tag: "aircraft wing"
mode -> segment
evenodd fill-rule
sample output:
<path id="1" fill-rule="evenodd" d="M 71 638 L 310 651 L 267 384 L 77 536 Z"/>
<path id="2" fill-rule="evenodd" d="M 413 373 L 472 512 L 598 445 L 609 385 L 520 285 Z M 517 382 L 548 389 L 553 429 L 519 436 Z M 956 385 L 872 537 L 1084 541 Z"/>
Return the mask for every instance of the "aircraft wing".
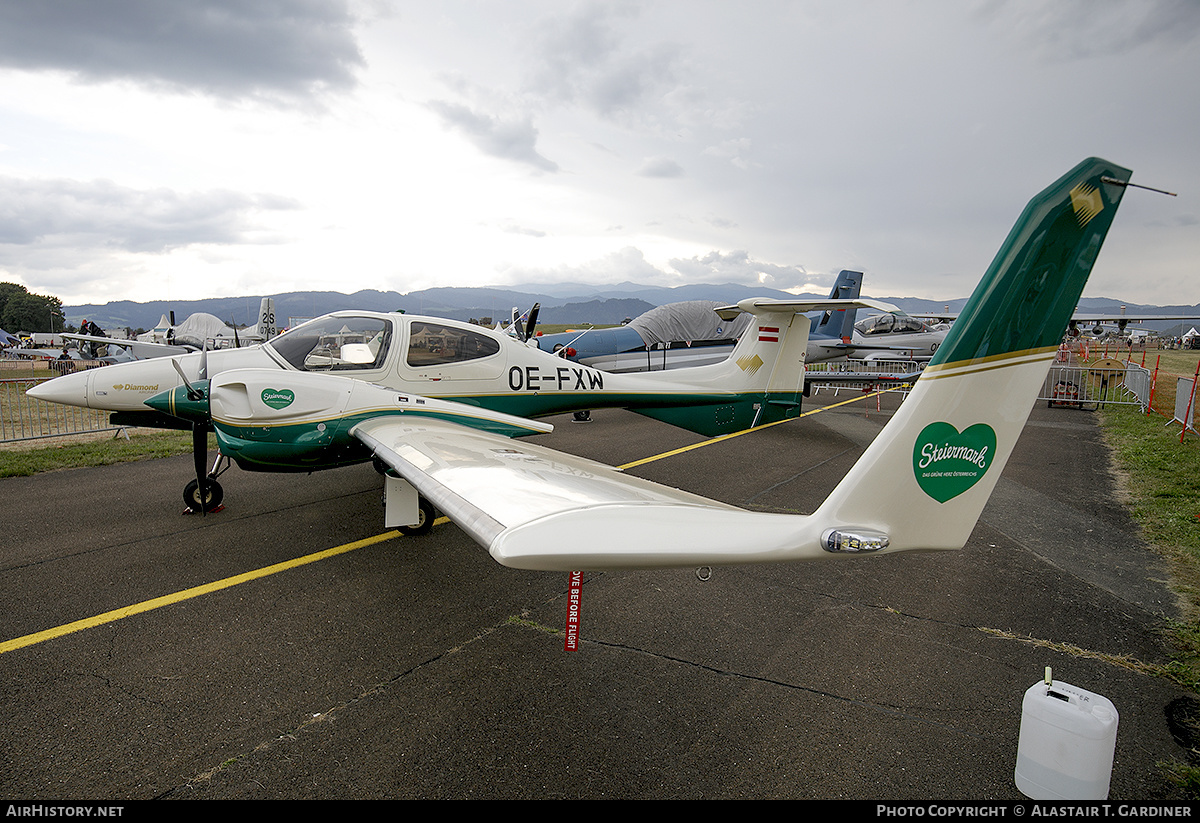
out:
<path id="1" fill-rule="evenodd" d="M 193 347 L 164 344 L 124 339 L 118 339 L 71 333 L 63 333 L 62 337 L 69 339 L 94 343 L 98 345 L 111 345 L 128 349 L 133 356 L 138 359 L 147 359 L 155 357 L 174 356 L 188 353 L 197 350 Z"/>
<path id="2" fill-rule="evenodd" d="M 749 514 L 742 509 L 631 476 L 605 464 L 435 418 L 379 417 L 357 424 L 351 433 L 485 548 L 503 565 L 545 568 L 544 561 L 525 566 L 525 558 L 538 554 L 538 546 L 571 547 L 570 568 L 597 568 L 583 544 L 600 543 L 609 561 L 616 547 L 627 546 L 629 565 L 658 566 L 686 545 L 689 556 L 730 550 L 727 536 L 717 539 L 711 518 L 738 518 Z M 655 557 L 654 545 L 662 547 L 662 558 Z M 640 539 L 630 539 L 624 532 L 635 531 Z"/>
<path id="3" fill-rule="evenodd" d="M 822 348 L 829 349 L 853 350 L 906 351 L 928 347 L 918 343 L 899 344 L 879 344 L 852 342 L 831 341 L 817 344 Z"/>
<path id="4" fill-rule="evenodd" d="M 1139 323 L 1147 321 L 1160 321 L 1191 320 L 1200 319 L 1200 315 L 1168 315 L 1105 313 L 1074 313 L 1071 318 L 1071 322 L 1122 323 Z M 957 319 L 958 313 L 916 313 L 911 315 L 919 319 L 951 322 Z"/>
<path id="5" fill-rule="evenodd" d="M 888 371 L 890 372 L 853 371 L 806 369 L 805 376 L 805 383 L 818 384 L 872 385 L 894 387 L 915 382 L 921 375 L 924 363 L 931 358 L 912 358 L 914 366 L 919 364 L 920 368 L 906 372 Z"/>
<path id="6" fill-rule="evenodd" d="M 1105 323 L 1111 324 L 1122 323 L 1139 323 L 1147 321 L 1160 321 L 1193 320 L 1200 319 L 1200 315 L 1159 315 L 1125 314 L 1077 313 L 1072 315 L 1071 321 Z"/>

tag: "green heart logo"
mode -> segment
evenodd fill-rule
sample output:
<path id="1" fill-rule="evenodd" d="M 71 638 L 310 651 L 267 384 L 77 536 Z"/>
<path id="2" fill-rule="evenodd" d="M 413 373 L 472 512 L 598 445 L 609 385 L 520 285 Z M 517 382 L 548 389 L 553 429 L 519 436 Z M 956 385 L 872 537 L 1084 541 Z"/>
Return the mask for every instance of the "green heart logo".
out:
<path id="1" fill-rule="evenodd" d="M 953 425 L 943 422 L 935 422 L 925 427 L 916 440 L 913 452 L 913 469 L 917 481 L 925 493 L 939 502 L 943 503 L 965 492 L 977 483 L 987 471 L 995 455 L 997 440 L 995 431 L 986 424 L 975 424 L 960 433 Z"/>
<path id="2" fill-rule="evenodd" d="M 261 398 L 264 404 L 274 409 L 282 409 L 288 406 L 294 401 L 295 397 L 294 392 L 288 389 L 280 389 L 266 388 L 261 393 Z"/>

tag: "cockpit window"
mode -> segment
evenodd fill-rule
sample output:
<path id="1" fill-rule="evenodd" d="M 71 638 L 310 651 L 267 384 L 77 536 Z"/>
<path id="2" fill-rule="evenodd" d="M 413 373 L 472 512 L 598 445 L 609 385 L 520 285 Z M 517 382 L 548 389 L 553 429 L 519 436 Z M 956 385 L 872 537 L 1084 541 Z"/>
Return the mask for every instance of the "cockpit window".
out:
<path id="1" fill-rule="evenodd" d="M 863 335 L 870 335 L 908 333 L 927 331 L 926 325 L 921 321 L 913 317 L 884 314 L 864 319 L 855 324 L 856 331 Z"/>
<path id="2" fill-rule="evenodd" d="M 383 367 L 391 337 L 391 324 L 384 319 L 365 317 L 323 317 L 294 328 L 275 338 L 268 345 L 294 367 L 304 371 L 334 371 L 375 369 Z"/>
<path id="3" fill-rule="evenodd" d="M 412 322 L 406 360 L 409 366 L 420 367 L 464 362 L 490 356 L 499 352 L 500 346 L 496 340 L 484 334 L 463 328 L 425 322 Z"/>

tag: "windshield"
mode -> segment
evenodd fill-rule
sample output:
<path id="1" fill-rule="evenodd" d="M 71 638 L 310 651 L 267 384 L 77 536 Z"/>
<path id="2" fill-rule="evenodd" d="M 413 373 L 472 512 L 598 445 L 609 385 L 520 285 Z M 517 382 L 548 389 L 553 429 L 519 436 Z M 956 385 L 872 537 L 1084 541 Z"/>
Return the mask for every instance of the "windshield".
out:
<path id="1" fill-rule="evenodd" d="M 384 364 L 391 337 L 391 324 L 384 319 L 369 317 L 338 317 L 330 316 L 316 319 L 288 331 L 272 340 L 268 345 L 295 368 L 305 371 L 332 371 L 374 369 L 381 368 Z"/>

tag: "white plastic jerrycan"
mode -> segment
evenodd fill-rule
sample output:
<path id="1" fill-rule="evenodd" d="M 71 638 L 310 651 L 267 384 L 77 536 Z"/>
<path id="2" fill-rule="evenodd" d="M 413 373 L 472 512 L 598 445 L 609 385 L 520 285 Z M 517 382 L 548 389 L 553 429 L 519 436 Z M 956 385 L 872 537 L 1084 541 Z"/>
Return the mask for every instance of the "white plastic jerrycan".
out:
<path id="1" fill-rule="evenodd" d="M 1062 682 L 1053 682 L 1048 666 L 1044 680 L 1030 687 L 1024 694 L 1015 777 L 1017 788 L 1032 800 L 1103 800 L 1108 796 L 1119 716 L 1112 702 L 1100 695 Z"/>

